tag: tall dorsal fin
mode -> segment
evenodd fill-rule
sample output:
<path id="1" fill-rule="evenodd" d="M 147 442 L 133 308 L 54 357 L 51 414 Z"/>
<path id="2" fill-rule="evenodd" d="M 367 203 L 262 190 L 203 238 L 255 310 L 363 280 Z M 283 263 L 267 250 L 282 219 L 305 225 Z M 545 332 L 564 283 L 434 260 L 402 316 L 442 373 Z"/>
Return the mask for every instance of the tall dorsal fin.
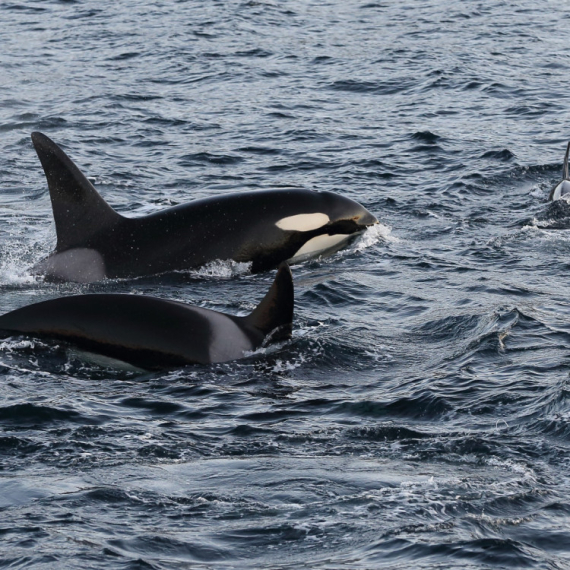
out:
<path id="1" fill-rule="evenodd" d="M 294 301 L 294 291 L 291 271 L 287 263 L 283 262 L 280 265 L 275 279 L 270 289 L 264 298 L 249 316 L 244 318 L 248 325 L 255 327 L 267 335 L 272 332 L 271 339 L 273 341 L 290 338 L 292 330 L 292 325 Z"/>
<path id="2" fill-rule="evenodd" d="M 569 163 L 568 165 L 569 159 L 570 147 L 570 143 L 569 141 L 565 155 L 564 161 L 563 172 L 563 179 L 566 180 L 570 180 L 569 171 Z"/>
<path id="3" fill-rule="evenodd" d="M 41 133 L 35 131 L 31 136 L 34 146 L 40 160 L 46 176 L 50 193 L 57 234 L 57 244 L 56 251 L 61 252 L 71 248 L 80 247 L 88 247 L 90 239 L 101 230 L 105 230 L 124 219 L 108 205 L 79 169 L 57 144 Z"/>

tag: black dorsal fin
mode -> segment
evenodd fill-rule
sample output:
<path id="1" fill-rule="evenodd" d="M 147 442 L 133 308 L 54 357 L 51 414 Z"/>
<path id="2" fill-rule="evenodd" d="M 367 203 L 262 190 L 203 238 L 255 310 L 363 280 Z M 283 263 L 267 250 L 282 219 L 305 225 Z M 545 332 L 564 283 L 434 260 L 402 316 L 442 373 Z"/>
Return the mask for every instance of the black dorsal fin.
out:
<path id="1" fill-rule="evenodd" d="M 270 289 L 264 298 L 249 316 L 244 318 L 248 325 L 255 327 L 266 335 L 271 333 L 271 340 L 274 341 L 290 338 L 292 330 L 292 326 L 294 302 L 294 291 L 291 271 L 287 263 L 283 262 L 280 265 L 275 279 Z"/>
<path id="2" fill-rule="evenodd" d="M 566 151 L 564 160 L 563 173 L 563 179 L 566 180 L 570 180 L 569 171 L 569 165 L 568 163 L 569 159 L 570 147 L 570 143 L 569 141 Z"/>
<path id="3" fill-rule="evenodd" d="M 59 146 L 46 136 L 38 132 L 34 132 L 31 136 L 33 144 L 40 160 L 46 176 L 50 193 L 57 234 L 57 244 L 56 251 L 61 252 L 71 248 L 80 247 L 89 247 L 91 238 L 101 230 L 107 230 L 124 218 L 109 206 L 70 158 L 63 151 Z"/>

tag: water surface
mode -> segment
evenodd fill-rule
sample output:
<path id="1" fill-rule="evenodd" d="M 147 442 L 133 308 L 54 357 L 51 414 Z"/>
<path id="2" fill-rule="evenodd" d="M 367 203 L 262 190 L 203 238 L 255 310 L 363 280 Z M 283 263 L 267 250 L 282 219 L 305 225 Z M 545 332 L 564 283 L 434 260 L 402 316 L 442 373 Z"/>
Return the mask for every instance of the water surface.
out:
<path id="1" fill-rule="evenodd" d="M 46 283 L 30 275 L 29 268 L 53 249 L 55 237 L 47 185 L 28 135 L 38 129 L 60 144 L 119 213 L 136 216 L 205 196 L 287 185 L 337 192 L 362 202 L 382 223 L 344 253 L 295 266 L 296 309 L 293 339 L 235 362 L 146 375 L 104 368 L 86 361 L 63 345 L 16 337 L 0 341 L 0 568 L 214 568 L 567 569 L 570 564 L 570 360 L 570 206 L 546 203 L 551 187 L 559 181 L 569 132 L 570 8 L 566 3 L 492 0 L 488 2 L 298 1 L 91 2 L 43 0 L 0 5 L 0 294 L 2 311 L 61 295 L 102 291 L 152 294 L 235 314 L 250 311 L 268 288 L 274 274 L 250 275 L 243 267 L 219 263 L 199 271 L 89 285 Z"/>

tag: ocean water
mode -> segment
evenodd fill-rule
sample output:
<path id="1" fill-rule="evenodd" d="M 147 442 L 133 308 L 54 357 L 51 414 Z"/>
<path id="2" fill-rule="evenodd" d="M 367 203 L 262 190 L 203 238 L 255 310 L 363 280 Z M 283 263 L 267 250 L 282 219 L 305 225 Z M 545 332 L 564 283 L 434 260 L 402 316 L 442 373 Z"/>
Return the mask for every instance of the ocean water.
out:
<path id="1" fill-rule="evenodd" d="M 361 202 L 382 222 L 347 250 L 293 267 L 296 295 L 293 338 L 231 363 L 144 374 L 98 366 L 61 344 L 16 337 L 0 340 L 0 568 L 167 569 L 507 569 L 566 570 L 570 563 L 570 205 L 546 202 L 550 190 L 561 178 L 563 154 L 570 136 L 570 3 L 522 0 L 396 2 L 392 0 L 211 0 L 169 1 L 5 0 L 0 11 L 0 311 L 78 292 L 122 292 L 152 294 L 235 314 L 250 311 L 269 286 L 274 273 L 251 275 L 246 267 L 219 262 L 197 271 L 88 285 L 45 283 L 28 269 L 53 249 L 55 234 L 46 182 L 29 135 L 39 129 L 59 143 L 118 211 L 134 217 L 204 196 L 289 185 L 337 192 Z"/>

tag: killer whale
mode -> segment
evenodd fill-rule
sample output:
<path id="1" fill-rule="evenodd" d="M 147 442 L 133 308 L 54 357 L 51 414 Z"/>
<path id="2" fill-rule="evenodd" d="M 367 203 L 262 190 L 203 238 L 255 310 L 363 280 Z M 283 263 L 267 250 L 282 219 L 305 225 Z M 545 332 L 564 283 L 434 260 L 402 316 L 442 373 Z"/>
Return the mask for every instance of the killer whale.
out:
<path id="1" fill-rule="evenodd" d="M 563 197 L 567 197 L 570 193 L 570 180 L 569 163 L 570 143 L 569 141 L 566 151 L 564 159 L 563 170 L 563 177 L 562 181 L 555 186 L 552 190 L 549 196 L 549 201 L 554 201 L 558 200 Z"/>
<path id="2" fill-rule="evenodd" d="M 193 364 L 207 364 L 237 359 L 266 343 L 291 338 L 294 296 L 291 271 L 285 262 L 279 267 L 271 288 L 252 313 L 244 317 L 230 315 L 174 301 L 139 295 L 117 294 L 88 294 L 58 298 L 22 307 L 0 316 L 0 337 L 21 335 L 65 341 L 75 348 L 145 370 L 157 370 Z"/>
<path id="3" fill-rule="evenodd" d="M 215 260 L 233 260 L 237 262 L 251 262 L 252 273 L 274 268 L 284 261 L 296 262 L 341 248 L 353 237 L 379 221 L 368 211 L 354 200 L 329 192 L 318 192 L 302 189 L 290 189 L 234 193 L 194 201 L 138 218 L 127 218 L 113 210 L 61 148 L 46 136 L 36 131 L 31 137 L 47 179 L 58 238 L 55 251 L 32 270 L 53 280 L 88 282 L 109 278 L 128 278 L 202 266 Z"/>

